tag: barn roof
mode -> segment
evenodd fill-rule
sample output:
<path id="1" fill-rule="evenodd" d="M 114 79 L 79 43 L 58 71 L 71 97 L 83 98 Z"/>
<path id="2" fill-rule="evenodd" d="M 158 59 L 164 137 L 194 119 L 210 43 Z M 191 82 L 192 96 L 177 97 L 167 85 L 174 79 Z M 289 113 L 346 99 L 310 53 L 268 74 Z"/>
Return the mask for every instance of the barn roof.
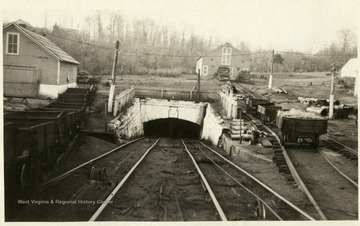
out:
<path id="1" fill-rule="evenodd" d="M 13 22 L 5 26 L 4 26 L 3 30 L 7 29 L 8 27 L 13 26 L 23 34 L 26 36 L 46 51 L 52 55 L 57 59 L 64 62 L 67 62 L 75 64 L 81 64 L 72 57 L 55 44 L 45 37 L 41 35 L 22 27 L 17 24 Z"/>
<path id="2" fill-rule="evenodd" d="M 241 55 L 242 52 L 238 49 L 233 46 L 233 45 L 229 43 L 224 43 L 226 44 L 221 45 L 210 52 L 208 52 L 208 53 L 197 58 L 197 61 L 203 57 L 207 56 L 215 52 L 219 49 L 225 46 L 229 46 L 230 47 L 237 52 L 239 53 L 237 54 L 233 54 L 235 55 L 239 55 L 244 57 L 245 59 L 250 60 L 250 57 L 246 57 L 245 55 Z"/>

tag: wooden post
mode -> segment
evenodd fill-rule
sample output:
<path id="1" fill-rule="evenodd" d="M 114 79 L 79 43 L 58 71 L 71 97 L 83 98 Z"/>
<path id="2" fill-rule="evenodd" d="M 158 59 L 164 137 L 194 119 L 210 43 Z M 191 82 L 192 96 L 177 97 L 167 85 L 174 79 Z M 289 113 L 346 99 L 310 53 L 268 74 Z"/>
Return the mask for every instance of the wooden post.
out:
<path id="1" fill-rule="evenodd" d="M 112 70 L 112 78 L 111 85 L 109 93 L 108 108 L 108 112 L 110 112 L 112 111 L 113 103 L 114 94 L 115 90 L 116 79 L 115 70 L 116 72 L 116 67 L 118 56 L 118 54 L 120 43 L 119 41 L 116 41 L 115 47 L 116 47 L 114 55 L 114 60 Z"/>
<path id="2" fill-rule="evenodd" d="M 269 78 L 269 82 L 268 89 L 271 89 L 272 87 L 273 72 L 274 58 L 274 49 L 272 52 L 272 59 L 271 66 L 271 70 Z"/>
<path id="3" fill-rule="evenodd" d="M 331 82 L 330 100 L 329 109 L 329 119 L 332 119 L 333 118 L 334 102 L 334 82 L 335 70 L 336 72 L 335 64 L 332 69 Z"/>
<path id="4" fill-rule="evenodd" d="M 240 115 L 239 113 L 240 123 L 240 145 L 242 143 L 242 139 L 241 134 L 242 124 L 241 126 L 242 122 L 242 112 L 240 108 Z"/>
<path id="5" fill-rule="evenodd" d="M 116 46 L 114 60 L 112 71 L 112 84 L 114 84 L 115 86 L 116 82 L 116 77 L 115 73 L 117 64 L 118 56 L 119 48 L 120 46 L 120 42 L 118 41 L 116 41 L 115 48 Z"/>
<path id="6" fill-rule="evenodd" d="M 201 96 L 200 91 L 200 69 L 198 69 L 198 100 L 200 103 L 200 94 Z"/>
<path id="7" fill-rule="evenodd" d="M 105 103 L 105 113 L 104 111 L 105 117 L 105 132 L 107 132 L 107 103 Z"/>

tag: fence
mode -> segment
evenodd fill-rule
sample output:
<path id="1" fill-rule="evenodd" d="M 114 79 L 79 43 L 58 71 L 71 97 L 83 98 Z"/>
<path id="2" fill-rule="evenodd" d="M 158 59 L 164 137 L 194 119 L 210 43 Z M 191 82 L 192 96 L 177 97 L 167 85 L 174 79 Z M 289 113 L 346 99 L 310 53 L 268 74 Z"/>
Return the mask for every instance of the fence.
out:
<path id="1" fill-rule="evenodd" d="M 118 111 L 119 111 L 129 102 L 133 99 L 135 95 L 135 91 L 134 87 L 131 87 L 131 88 L 124 91 L 117 95 L 116 95 L 114 103 L 114 107 L 113 116 L 116 116 Z"/>
<path id="2" fill-rule="evenodd" d="M 199 100 L 197 91 L 175 90 L 161 90 L 153 89 L 155 90 L 136 89 L 135 92 L 135 97 L 142 98 L 166 99 L 173 100 L 195 101 L 208 102 L 212 102 L 219 98 L 217 92 L 201 92 L 200 94 L 200 98 Z"/>

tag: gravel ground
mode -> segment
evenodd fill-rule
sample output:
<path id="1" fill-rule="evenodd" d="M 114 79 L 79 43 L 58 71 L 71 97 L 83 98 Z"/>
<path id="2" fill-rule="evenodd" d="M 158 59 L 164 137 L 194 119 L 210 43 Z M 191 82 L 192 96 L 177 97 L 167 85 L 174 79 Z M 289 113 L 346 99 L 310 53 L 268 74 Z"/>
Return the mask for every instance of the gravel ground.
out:
<path id="1" fill-rule="evenodd" d="M 305 198 L 303 193 L 292 183 L 288 183 L 284 177 L 278 173 L 277 168 L 272 164 L 262 164 L 251 162 L 240 162 L 239 165 L 248 170 L 275 190 L 292 201 L 299 204 L 299 207 L 305 209 L 307 204 L 303 202 Z M 125 89 L 134 84 L 137 88 L 157 88 L 184 89 L 188 90 L 197 85 L 196 75 L 182 75 L 176 78 L 170 78 L 149 76 L 144 79 L 144 76 L 123 76 L 117 80 L 120 89 Z M 84 137 L 84 143 L 76 148 L 65 157 L 54 174 L 49 176 L 54 176 L 62 172 L 67 168 L 76 165 L 85 160 L 98 155 L 114 147 L 114 144 L 91 137 Z M 96 131 L 104 131 L 105 118 L 104 109 L 104 104 L 107 100 L 107 92 L 109 88 L 100 84 L 98 93 L 93 104 L 90 109 L 90 113 L 88 117 L 88 122 L 85 128 Z M 336 140 L 349 142 L 349 136 L 352 147 L 357 147 L 357 126 L 349 120 L 333 120 L 329 122 L 329 128 L 340 131 L 345 136 L 336 136 Z M 306 87 L 306 94 L 310 94 L 319 97 L 327 95 L 329 89 L 320 89 L 321 86 L 311 85 L 313 86 L 304 86 L 308 81 L 292 81 L 286 78 L 286 89 L 299 96 L 304 95 L 304 87 Z M 212 79 L 202 80 L 202 90 L 209 91 L 216 91 L 222 83 Z M 356 103 L 356 98 L 346 94 L 342 91 L 338 95 L 343 95 L 339 100 L 345 103 Z M 270 93 L 266 90 L 267 85 L 265 81 L 259 80 L 256 84 L 257 89 L 264 94 Z M 343 165 L 347 164 L 346 160 L 338 156 L 332 154 L 334 159 Z M 325 180 L 331 180 L 332 175 L 324 172 L 323 176 Z M 302 159 L 298 158 L 298 163 L 307 163 L 309 156 Z M 352 219 L 353 209 L 344 214 Z M 39 207 L 38 212 L 34 215 L 42 215 Z M 337 211 L 331 211 L 335 218 Z M 333 188 L 342 190 L 340 185 Z M 354 204 L 353 200 L 349 200 L 349 203 Z M 289 103 L 296 105 L 293 100 Z M 108 116 L 107 121 L 112 117 Z M 344 211 L 348 207 L 343 207 Z M 283 98 L 281 101 L 286 102 Z M 318 178 L 313 179 L 315 182 Z M 72 186 L 70 181 L 69 186 Z M 337 94 L 335 96 L 337 100 Z"/>

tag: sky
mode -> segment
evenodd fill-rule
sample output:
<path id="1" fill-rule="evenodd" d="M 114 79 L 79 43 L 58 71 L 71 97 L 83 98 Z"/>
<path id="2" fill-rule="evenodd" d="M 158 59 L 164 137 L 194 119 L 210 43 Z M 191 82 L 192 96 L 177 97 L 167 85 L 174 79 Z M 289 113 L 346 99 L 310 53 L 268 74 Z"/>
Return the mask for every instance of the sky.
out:
<path id="1" fill-rule="evenodd" d="M 60 1 L 46 0 L 38 0 L 26 1 L 16 0 L 8 1 L 0 0 L 7 3 L 2 3 L 3 9 L 3 21 L 14 21 L 20 18 L 35 26 L 43 27 L 45 23 L 49 27 L 56 23 L 68 27 L 76 28 L 82 21 L 85 16 L 94 15 L 99 9 L 105 17 L 112 11 L 121 13 L 127 20 L 148 18 L 162 24 L 167 25 L 173 29 L 181 32 L 185 30 L 187 34 L 194 33 L 207 39 L 216 38 L 224 42 L 229 42 L 235 44 L 243 41 L 249 45 L 252 50 L 261 48 L 266 49 L 271 48 L 280 51 L 294 50 L 299 51 L 314 52 L 340 39 L 339 30 L 346 28 L 358 33 L 360 0 L 220 0 L 100 0 L 64 0 Z"/>

